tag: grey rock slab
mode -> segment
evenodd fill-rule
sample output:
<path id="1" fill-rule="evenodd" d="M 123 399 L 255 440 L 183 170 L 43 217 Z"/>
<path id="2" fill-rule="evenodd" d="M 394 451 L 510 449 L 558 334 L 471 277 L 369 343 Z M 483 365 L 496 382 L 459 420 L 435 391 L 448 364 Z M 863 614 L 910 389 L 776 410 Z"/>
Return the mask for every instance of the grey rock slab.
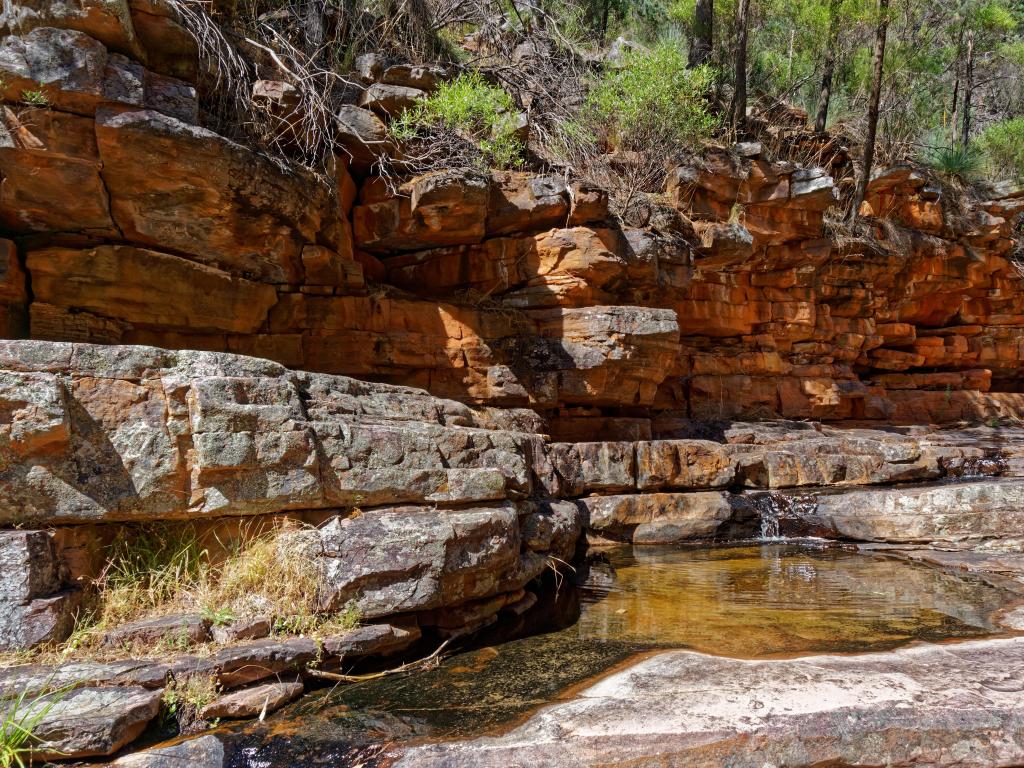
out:
<path id="1" fill-rule="evenodd" d="M 987 541 L 1020 542 L 1024 534 L 1024 480 L 990 480 L 930 486 L 871 490 L 859 489 L 830 494 L 821 494 L 816 497 L 813 512 L 804 516 L 805 520 L 831 536 L 858 540 L 909 543 L 930 543 L 969 549 Z"/>
<path id="2" fill-rule="evenodd" d="M 335 637 L 330 637 L 322 639 L 322 646 L 325 653 L 346 660 L 369 656 L 386 655 L 404 650 L 421 637 L 421 631 L 417 625 L 401 626 L 386 624 L 371 624 L 355 628 L 346 634 Z"/>
<path id="3" fill-rule="evenodd" d="M 520 541 L 516 506 L 507 504 L 449 511 L 410 507 L 371 511 L 346 519 L 336 518 L 315 532 L 323 546 L 322 597 L 324 610 L 340 610 L 353 601 L 364 618 L 376 618 L 392 614 L 451 605 L 497 593 L 519 559 Z"/>
<path id="4" fill-rule="evenodd" d="M 45 712 L 33 730 L 38 740 L 37 757 L 41 759 L 68 759 L 110 755 L 135 739 L 159 713 L 163 692 L 134 686 L 126 687 L 79 688 L 65 694 L 55 693 L 52 700 L 45 697 L 35 702 L 27 711 L 31 719 L 36 712 Z"/>
<path id="5" fill-rule="evenodd" d="M 269 638 L 226 648 L 207 658 L 184 657 L 171 664 L 173 673 L 178 678 L 196 675 L 209 675 L 215 677 L 222 690 L 230 690 L 283 673 L 297 673 L 319 655 L 319 644 L 310 638 Z"/>
<path id="6" fill-rule="evenodd" d="M 59 590 L 61 584 L 56 553 L 50 535 L 44 531 L 0 531 L 0 604 L 22 604 L 32 599 L 50 595 Z"/>
<path id="7" fill-rule="evenodd" d="M 24 691 L 30 696 L 57 690 L 76 687 L 131 686 L 155 689 L 164 687 L 171 669 L 170 665 L 148 660 L 125 660 L 113 662 L 71 662 L 55 666 L 39 665 L 27 665 L 8 667 L 0 670 L 0 700 L 14 697 Z"/>
<path id="8" fill-rule="evenodd" d="M 583 498 L 579 501 L 585 510 L 585 521 L 587 528 L 609 538 L 641 544 L 671 543 L 713 537 L 722 525 L 730 521 L 734 515 L 730 494 L 723 492 L 696 492 L 692 493 L 653 493 Z"/>
<path id="9" fill-rule="evenodd" d="M 568 701 L 549 706 L 503 736 L 395 750 L 397 768 L 421 766 L 519 768 L 602 766 L 674 766 L 756 768 L 772 765 L 793 768 L 825 765 L 974 766 L 1018 765 L 1024 757 L 1024 638 L 943 645 L 921 645 L 890 652 L 851 656 L 815 656 L 788 660 L 746 661 L 682 651 L 656 655 L 602 680 Z"/>
<path id="10" fill-rule="evenodd" d="M 211 635 L 215 642 L 226 643 L 266 638 L 271 632 L 271 621 L 264 617 L 240 619 L 225 625 L 212 626 Z"/>
<path id="11" fill-rule="evenodd" d="M 215 735 L 207 735 L 165 746 L 161 746 L 124 756 L 111 763 L 112 768 L 184 768 L 223 768 L 225 761 L 225 750 L 221 741 Z"/>
<path id="12" fill-rule="evenodd" d="M 143 620 L 121 625 L 105 633 L 102 643 L 109 647 L 120 647 L 138 643 L 158 648 L 162 647 L 169 648 L 210 641 L 209 621 L 197 614 L 176 614 Z"/>

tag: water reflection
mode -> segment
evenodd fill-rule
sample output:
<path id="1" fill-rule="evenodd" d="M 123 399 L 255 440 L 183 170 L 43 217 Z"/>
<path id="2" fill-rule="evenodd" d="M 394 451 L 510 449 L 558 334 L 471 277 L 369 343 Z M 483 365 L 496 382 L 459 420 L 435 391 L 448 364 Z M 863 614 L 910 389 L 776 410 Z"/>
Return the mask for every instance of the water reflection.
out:
<path id="1" fill-rule="evenodd" d="M 889 648 L 912 640 L 974 636 L 992 631 L 989 615 L 1008 601 L 1009 595 L 974 578 L 956 576 L 915 564 L 831 549 L 771 543 L 763 546 L 705 549 L 620 547 L 602 554 L 579 569 L 578 590 L 565 584 L 554 599 L 542 600 L 521 626 L 506 625 L 480 640 L 485 646 L 453 656 L 434 669 L 318 692 L 260 724 L 241 725 L 225 735 L 233 755 L 228 764 L 247 767 L 301 764 L 372 765 L 385 746 L 412 739 L 466 737 L 509 724 L 539 706 L 571 695 L 570 689 L 644 650 L 685 647 L 712 653 L 744 657 Z"/>
<path id="2" fill-rule="evenodd" d="M 814 652 L 869 650 L 893 646 L 912 640 L 970 636 L 991 631 L 990 614 L 1006 601 L 1006 595 L 982 581 L 882 558 L 870 557 L 836 548 L 812 548 L 790 544 L 771 545 L 698 550 L 663 547 L 638 549 L 624 547 L 607 552 L 607 565 L 616 579 L 584 588 L 584 608 L 574 630 L 579 638 L 636 642 L 658 646 L 688 647 L 705 652 L 745 657 Z"/>

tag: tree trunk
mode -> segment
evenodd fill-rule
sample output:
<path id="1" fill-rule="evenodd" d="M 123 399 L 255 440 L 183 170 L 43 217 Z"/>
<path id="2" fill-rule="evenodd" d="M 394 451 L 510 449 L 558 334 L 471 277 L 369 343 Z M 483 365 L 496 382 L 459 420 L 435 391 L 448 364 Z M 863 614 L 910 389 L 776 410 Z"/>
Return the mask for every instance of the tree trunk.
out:
<path id="1" fill-rule="evenodd" d="M 604 0 L 600 25 L 600 46 L 603 48 L 605 44 L 607 33 L 609 16 L 610 12 L 611 0 Z"/>
<path id="2" fill-rule="evenodd" d="M 831 0 L 830 9 L 830 25 L 828 45 L 823 70 L 822 81 L 817 113 L 814 130 L 819 133 L 825 132 L 836 63 L 840 28 L 840 20 L 839 7 L 841 0 Z"/>
<path id="3" fill-rule="evenodd" d="M 962 129 L 960 137 L 964 150 L 968 150 L 970 143 L 971 115 L 971 108 L 973 85 L 974 41 L 974 35 L 973 30 L 967 30 L 966 59 L 965 63 L 963 105 L 963 118 Z"/>
<path id="4" fill-rule="evenodd" d="M 873 55 L 873 72 L 869 102 L 867 131 L 865 139 L 861 174 L 858 180 L 850 216 L 851 220 L 855 220 L 859 215 L 859 209 L 866 196 L 874 157 L 884 65 L 888 20 L 889 0 L 876 0 L 878 17 Z"/>
<path id="5" fill-rule="evenodd" d="M 713 0 L 697 0 L 696 3 L 693 32 L 688 57 L 688 68 L 693 68 L 705 63 L 710 58 L 713 48 L 713 30 L 714 4 Z"/>
<path id="6" fill-rule="evenodd" d="M 963 51 L 963 42 L 965 27 L 962 23 L 960 28 L 957 43 L 957 49 L 956 59 L 954 64 L 955 74 L 954 85 L 951 103 L 952 104 L 949 124 L 950 128 L 950 148 L 956 147 L 957 141 L 959 117 L 959 99 L 961 79 L 961 62 Z"/>
<path id="7" fill-rule="evenodd" d="M 746 60 L 749 0 L 738 0 L 736 10 L 736 17 L 737 37 L 734 55 L 735 59 L 735 84 L 732 105 L 732 120 L 733 128 L 737 136 L 746 128 L 747 86 Z"/>

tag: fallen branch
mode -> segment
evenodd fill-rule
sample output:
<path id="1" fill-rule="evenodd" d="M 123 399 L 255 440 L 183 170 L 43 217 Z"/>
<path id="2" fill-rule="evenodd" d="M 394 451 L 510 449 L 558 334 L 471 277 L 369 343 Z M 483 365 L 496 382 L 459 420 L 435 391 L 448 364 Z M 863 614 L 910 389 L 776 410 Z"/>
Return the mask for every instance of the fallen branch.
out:
<path id="1" fill-rule="evenodd" d="M 453 640 L 457 639 L 458 635 L 454 635 L 446 640 L 430 655 L 421 659 L 403 664 L 395 668 L 362 675 L 348 675 L 312 669 L 306 670 L 306 674 L 315 677 L 340 682 L 352 683 L 369 681 L 409 671 L 426 666 L 438 660 L 442 652 Z"/>

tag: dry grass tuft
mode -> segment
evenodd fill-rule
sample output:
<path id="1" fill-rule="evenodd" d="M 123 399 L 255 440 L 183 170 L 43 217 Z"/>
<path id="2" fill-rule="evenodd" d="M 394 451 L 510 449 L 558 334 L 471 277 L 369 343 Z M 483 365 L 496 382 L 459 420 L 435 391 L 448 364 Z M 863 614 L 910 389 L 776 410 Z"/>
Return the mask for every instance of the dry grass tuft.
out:
<path id="1" fill-rule="evenodd" d="M 319 542 L 309 527 L 287 520 L 274 522 L 258 521 L 242 524 L 226 542 L 216 534 L 200 533 L 192 523 L 165 523 L 140 526 L 125 532 L 108 550 L 106 566 L 94 583 L 95 591 L 87 610 L 80 616 L 73 636 L 59 647 L 34 652 L 34 658 L 20 653 L 17 661 L 59 660 L 73 654 L 76 658 L 100 658 L 132 652 L 150 656 L 156 651 L 169 654 L 193 651 L 186 638 L 171 637 L 159 647 L 105 649 L 102 642 L 108 630 L 125 623 L 179 613 L 199 613 L 215 625 L 256 617 L 271 617 L 275 632 L 286 634 L 341 633 L 357 626 L 361 617 L 353 604 L 340 613 L 319 613 Z"/>

